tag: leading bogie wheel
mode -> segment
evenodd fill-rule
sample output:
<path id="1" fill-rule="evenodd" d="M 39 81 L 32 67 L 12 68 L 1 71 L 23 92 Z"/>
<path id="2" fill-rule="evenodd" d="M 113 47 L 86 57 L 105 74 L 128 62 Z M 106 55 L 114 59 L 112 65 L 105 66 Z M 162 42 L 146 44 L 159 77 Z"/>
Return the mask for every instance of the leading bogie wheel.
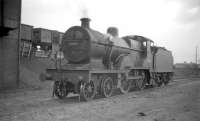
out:
<path id="1" fill-rule="evenodd" d="M 89 81 L 91 82 L 84 82 L 81 86 L 80 92 L 81 90 L 80 94 L 82 99 L 83 97 L 84 101 L 88 101 L 92 100 L 95 96 L 96 92 L 96 89 L 94 84 L 93 81 Z"/>
<path id="2" fill-rule="evenodd" d="M 62 99 L 67 96 L 67 91 L 65 83 L 62 81 L 55 81 L 54 84 L 54 92 L 53 92 L 58 98 Z"/>
<path id="3" fill-rule="evenodd" d="M 102 87 L 101 88 L 103 96 L 107 98 L 108 97 L 112 96 L 113 90 L 113 81 L 111 77 L 106 77 L 102 82 Z"/>

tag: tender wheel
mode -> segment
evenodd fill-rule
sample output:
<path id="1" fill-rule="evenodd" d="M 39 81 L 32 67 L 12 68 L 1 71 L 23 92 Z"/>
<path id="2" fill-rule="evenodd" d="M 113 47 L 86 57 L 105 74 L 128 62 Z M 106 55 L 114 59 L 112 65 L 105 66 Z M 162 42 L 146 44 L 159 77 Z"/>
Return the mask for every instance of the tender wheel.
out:
<path id="1" fill-rule="evenodd" d="M 170 81 L 172 78 L 170 74 L 166 74 L 168 75 L 164 76 L 164 85 L 167 85 Z"/>
<path id="2" fill-rule="evenodd" d="M 162 80 L 160 76 L 157 76 L 155 80 L 157 86 L 160 87 L 162 84 Z"/>
<path id="3" fill-rule="evenodd" d="M 144 89 L 146 84 L 145 72 L 140 72 L 140 74 L 138 74 L 142 77 L 141 78 L 136 80 L 136 87 L 140 90 Z"/>
<path id="4" fill-rule="evenodd" d="M 101 86 L 102 92 L 104 97 L 108 97 L 112 96 L 113 90 L 113 81 L 111 77 L 107 77 L 103 80 L 102 84 L 102 88 Z"/>
<path id="5" fill-rule="evenodd" d="M 122 79 L 120 80 L 121 82 L 120 89 L 121 93 L 126 94 L 130 91 L 130 86 L 129 82 L 124 75 L 123 77 L 122 75 Z"/>
<path id="6" fill-rule="evenodd" d="M 54 86 L 54 93 L 57 97 L 61 99 L 67 96 L 67 92 L 65 83 L 62 81 L 55 81 Z"/>
<path id="7" fill-rule="evenodd" d="M 81 88 L 81 92 L 80 93 L 81 97 L 86 101 L 90 101 L 91 100 L 95 97 L 96 91 L 95 85 L 94 85 L 93 81 L 89 81 L 91 82 L 86 82 L 82 84 Z"/>

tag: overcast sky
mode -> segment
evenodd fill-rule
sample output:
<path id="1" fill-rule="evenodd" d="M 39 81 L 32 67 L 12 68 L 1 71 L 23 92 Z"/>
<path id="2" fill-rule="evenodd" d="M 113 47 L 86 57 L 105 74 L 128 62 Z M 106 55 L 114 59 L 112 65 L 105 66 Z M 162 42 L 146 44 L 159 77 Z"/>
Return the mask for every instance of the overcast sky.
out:
<path id="1" fill-rule="evenodd" d="M 188 62 L 195 62 L 195 48 L 198 44 L 200 49 L 200 0 L 22 0 L 22 23 L 28 24 L 37 27 L 41 27 L 53 30 L 64 32 L 70 27 L 76 25 L 80 25 L 79 19 L 82 17 L 89 17 L 91 20 L 91 28 L 95 29 L 103 33 L 106 33 L 106 29 L 110 26 L 114 26 L 118 27 L 120 36 L 131 35 L 140 35 L 145 36 L 151 39 L 158 45 L 165 47 L 173 52 L 174 58 L 175 63 L 187 61 Z"/>

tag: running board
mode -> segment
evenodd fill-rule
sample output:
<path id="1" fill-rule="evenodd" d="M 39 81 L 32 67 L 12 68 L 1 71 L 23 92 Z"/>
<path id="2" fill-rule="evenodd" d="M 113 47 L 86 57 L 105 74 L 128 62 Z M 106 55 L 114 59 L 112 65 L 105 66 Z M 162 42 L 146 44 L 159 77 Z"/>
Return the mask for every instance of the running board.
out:
<path id="1" fill-rule="evenodd" d="M 143 77 L 141 76 L 137 76 L 133 77 L 129 77 L 126 79 L 131 80 L 141 79 Z"/>

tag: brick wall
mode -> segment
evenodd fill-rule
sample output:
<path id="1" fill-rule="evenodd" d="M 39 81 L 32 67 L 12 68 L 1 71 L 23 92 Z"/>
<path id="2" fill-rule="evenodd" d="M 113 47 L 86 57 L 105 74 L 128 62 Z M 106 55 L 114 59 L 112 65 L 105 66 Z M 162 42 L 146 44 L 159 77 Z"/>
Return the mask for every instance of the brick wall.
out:
<path id="1" fill-rule="evenodd" d="M 4 24 L 3 26 L 12 28 L 16 28 L 15 29 L 9 32 L 8 36 L 6 36 L 0 37 L 0 89 L 5 88 L 11 88 L 16 87 L 17 84 L 19 80 L 19 64 L 18 47 L 19 41 L 18 43 L 19 27 L 20 18 L 21 12 L 20 14 L 21 4 L 21 0 L 4 0 L 4 15 L 3 19 L 1 18 L 4 22 Z"/>

